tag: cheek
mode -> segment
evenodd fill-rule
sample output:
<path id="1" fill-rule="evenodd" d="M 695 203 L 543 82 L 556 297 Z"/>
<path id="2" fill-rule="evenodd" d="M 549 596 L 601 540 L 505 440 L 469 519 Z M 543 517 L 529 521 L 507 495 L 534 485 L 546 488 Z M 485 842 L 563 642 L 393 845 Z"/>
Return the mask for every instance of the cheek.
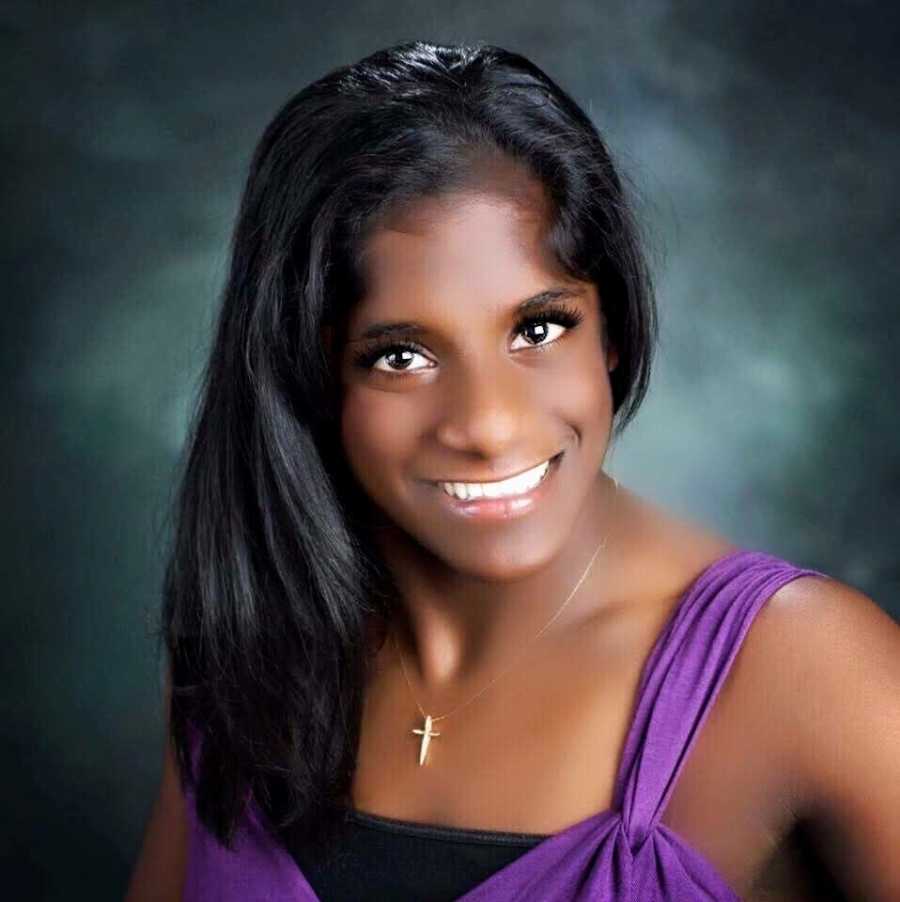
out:
<path id="1" fill-rule="evenodd" d="M 612 414 L 612 393 L 609 373 L 602 355 L 597 353 L 589 353 L 581 357 L 570 378 L 565 379 L 565 388 L 558 391 L 557 408 L 567 420 L 587 432 L 598 430 L 600 434 L 606 435 Z"/>
<path id="2" fill-rule="evenodd" d="M 400 400 L 402 396 L 355 390 L 351 388 L 345 394 L 342 415 L 341 430 L 343 445 L 351 469 L 362 485 L 373 495 L 379 495 L 384 475 L 391 472 L 409 458 L 413 444 L 413 434 L 410 427 L 408 415 L 404 417 Z"/>

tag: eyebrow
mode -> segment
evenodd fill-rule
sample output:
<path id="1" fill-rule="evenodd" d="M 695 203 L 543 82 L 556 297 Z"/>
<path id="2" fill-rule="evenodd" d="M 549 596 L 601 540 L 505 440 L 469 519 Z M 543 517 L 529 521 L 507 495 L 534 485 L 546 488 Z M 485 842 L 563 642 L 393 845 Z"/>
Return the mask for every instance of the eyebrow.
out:
<path id="1" fill-rule="evenodd" d="M 417 338 L 427 333 L 428 329 L 420 323 L 413 321 L 399 321 L 393 322 L 383 321 L 374 323 L 366 328 L 359 336 L 350 343 L 388 338 L 396 339 Z M 550 302 L 565 298 L 572 298 L 580 296 L 583 292 L 579 288 L 559 286 L 544 291 L 520 301 L 512 311 L 517 318 Z"/>

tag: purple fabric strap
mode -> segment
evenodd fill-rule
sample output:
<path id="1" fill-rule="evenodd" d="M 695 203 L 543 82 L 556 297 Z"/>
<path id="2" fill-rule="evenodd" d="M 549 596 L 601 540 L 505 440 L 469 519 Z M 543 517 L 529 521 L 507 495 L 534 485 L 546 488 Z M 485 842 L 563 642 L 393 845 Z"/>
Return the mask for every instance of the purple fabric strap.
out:
<path id="1" fill-rule="evenodd" d="M 729 902 L 738 898 L 709 862 L 660 821 L 682 767 L 758 611 L 780 587 L 801 576 L 829 577 L 819 571 L 800 568 L 765 552 L 738 550 L 711 564 L 688 588 L 661 632 L 643 668 L 634 713 L 617 774 L 613 807 L 579 822 L 539 843 L 460 898 L 459 902 L 525 902 L 536 899 L 581 902 L 588 900 L 640 900 L 644 902 L 694 902 L 701 899 Z M 253 805 L 240 831 L 236 851 L 224 850 L 200 824 L 189 793 L 191 832 L 184 902 L 204 900 L 278 902 L 321 902 L 291 856 L 264 830 L 260 811 Z"/>
<path id="2" fill-rule="evenodd" d="M 817 571 L 800 569 L 766 553 L 745 551 L 721 560 L 701 574 L 674 613 L 647 660 L 637 696 L 638 704 L 624 749 L 617 784 L 616 808 L 620 810 L 633 847 L 638 847 L 659 822 L 681 770 L 757 613 L 777 590 L 800 575 L 825 576 Z"/>

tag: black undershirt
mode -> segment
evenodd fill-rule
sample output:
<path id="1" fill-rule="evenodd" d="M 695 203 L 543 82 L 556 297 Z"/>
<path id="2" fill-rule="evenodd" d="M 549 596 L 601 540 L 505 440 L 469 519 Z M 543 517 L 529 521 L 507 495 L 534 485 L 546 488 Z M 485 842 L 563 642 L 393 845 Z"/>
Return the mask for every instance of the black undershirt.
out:
<path id="1" fill-rule="evenodd" d="M 328 853 L 289 845 L 288 849 L 319 898 L 324 902 L 359 902 L 364 899 L 385 902 L 452 902 L 545 839 L 550 835 L 475 830 L 414 823 L 349 809 L 340 836 Z"/>

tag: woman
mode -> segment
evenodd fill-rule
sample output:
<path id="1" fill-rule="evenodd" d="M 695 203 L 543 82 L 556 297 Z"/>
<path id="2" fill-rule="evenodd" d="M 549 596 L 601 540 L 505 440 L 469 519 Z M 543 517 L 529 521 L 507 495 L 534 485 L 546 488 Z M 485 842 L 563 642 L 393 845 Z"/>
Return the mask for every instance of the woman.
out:
<path id="1" fill-rule="evenodd" d="M 838 898 L 900 898 L 900 779 L 900 629 L 872 600 L 828 576 L 746 548 L 659 509 L 616 483 L 602 469 L 611 442 L 633 418 L 647 390 L 656 325 L 650 280 L 620 180 L 592 123 L 566 93 L 525 58 L 493 46 L 450 47 L 414 42 L 387 49 L 312 83 L 287 103 L 260 139 L 242 201 L 223 305 L 183 475 L 164 605 L 169 731 L 162 786 L 128 899 L 562 899 Z"/>

